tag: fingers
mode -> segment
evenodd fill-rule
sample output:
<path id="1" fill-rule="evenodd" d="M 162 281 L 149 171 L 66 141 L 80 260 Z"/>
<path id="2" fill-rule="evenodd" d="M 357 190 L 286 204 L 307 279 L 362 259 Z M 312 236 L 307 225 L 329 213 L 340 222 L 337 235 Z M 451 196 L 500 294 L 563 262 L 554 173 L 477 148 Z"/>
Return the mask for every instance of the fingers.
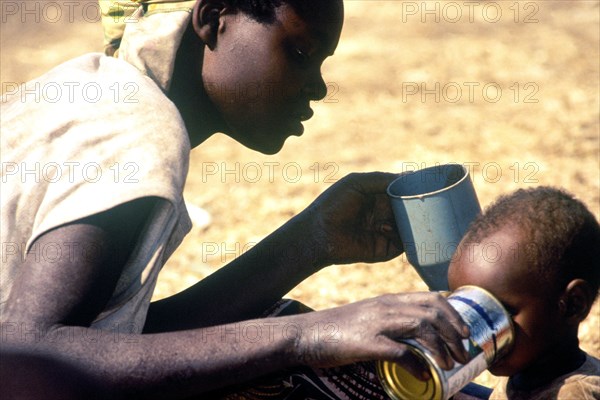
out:
<path id="1" fill-rule="evenodd" d="M 386 194 L 379 194 L 374 196 L 372 216 L 375 230 L 382 234 L 393 235 L 397 236 L 398 234 L 393 213 L 390 202 Z"/>
<path id="2" fill-rule="evenodd" d="M 393 339 L 413 339 L 428 349 L 442 369 L 452 369 L 455 360 L 463 364 L 467 362 L 469 355 L 463 344 L 463 340 L 469 336 L 468 328 L 457 313 L 441 295 L 434 293 L 407 294 L 398 296 L 405 310 L 399 311 L 398 320 L 401 324 L 387 334 Z"/>
<path id="3" fill-rule="evenodd" d="M 373 360 L 385 360 L 399 362 L 408 361 L 418 377 L 425 378 L 417 362 L 407 354 L 407 345 L 402 340 L 412 339 L 425 348 L 441 368 L 447 370 L 453 368 L 455 360 L 462 364 L 468 362 L 469 356 L 462 342 L 468 337 L 468 329 L 456 311 L 449 305 L 444 297 L 437 293 L 412 293 L 410 294 L 390 294 L 332 309 L 307 314 L 300 318 L 307 318 L 306 326 L 314 326 L 315 322 L 334 321 L 339 330 L 339 340 L 328 342 L 300 340 L 299 350 L 306 362 L 312 365 L 339 365 L 351 362 Z"/>
<path id="4" fill-rule="evenodd" d="M 379 227 L 378 231 L 383 234 L 385 235 L 387 234 L 391 234 L 395 229 L 394 224 L 386 221 L 379 223 Z"/>
<path id="5" fill-rule="evenodd" d="M 401 254 L 403 250 L 403 246 L 401 241 L 398 236 L 399 235 L 378 232 L 374 232 L 368 239 L 372 244 L 372 252 L 371 257 L 367 260 L 370 262 L 377 262 L 389 260 Z"/>
<path id="6" fill-rule="evenodd" d="M 384 172 L 371 172 L 367 173 L 355 173 L 349 174 L 346 178 L 362 192 L 365 193 L 386 193 L 387 188 L 392 181 L 399 177 L 399 174 Z"/>
<path id="7" fill-rule="evenodd" d="M 372 217 L 371 226 L 367 227 L 367 228 L 381 235 L 387 239 L 392 241 L 397 248 L 401 250 L 403 249 L 402 243 L 398 232 L 390 202 L 387 194 L 380 193 L 373 195 L 371 216 Z"/>
<path id="8" fill-rule="evenodd" d="M 468 354 L 463 352 L 464 348 L 460 344 L 455 347 L 452 340 L 443 340 L 442 337 L 431 333 L 424 336 L 416 337 L 415 340 L 429 351 L 431 355 L 436 361 L 440 368 L 447 370 L 452 369 L 454 365 L 454 360 L 464 365 L 468 360 Z"/>

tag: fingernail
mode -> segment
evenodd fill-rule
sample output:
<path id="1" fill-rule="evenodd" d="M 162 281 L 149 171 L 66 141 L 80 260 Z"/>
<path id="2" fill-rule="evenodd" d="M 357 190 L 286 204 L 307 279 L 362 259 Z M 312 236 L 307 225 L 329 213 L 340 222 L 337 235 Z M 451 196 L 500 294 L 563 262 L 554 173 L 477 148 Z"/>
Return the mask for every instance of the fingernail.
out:
<path id="1" fill-rule="evenodd" d="M 464 337 L 469 337 L 470 335 L 470 330 L 468 326 L 464 325 L 463 324 L 462 332 Z"/>
<path id="2" fill-rule="evenodd" d="M 388 233 L 393 231 L 393 227 L 389 224 L 385 223 L 381 225 L 381 231 L 384 232 L 388 232 Z"/>
<path id="3" fill-rule="evenodd" d="M 454 364 L 454 360 L 448 355 L 446 359 L 447 369 L 449 370 L 453 368 Z"/>
<path id="4" fill-rule="evenodd" d="M 468 341 L 463 348 L 463 357 L 466 363 L 470 358 L 470 355 L 469 350 L 470 344 Z"/>

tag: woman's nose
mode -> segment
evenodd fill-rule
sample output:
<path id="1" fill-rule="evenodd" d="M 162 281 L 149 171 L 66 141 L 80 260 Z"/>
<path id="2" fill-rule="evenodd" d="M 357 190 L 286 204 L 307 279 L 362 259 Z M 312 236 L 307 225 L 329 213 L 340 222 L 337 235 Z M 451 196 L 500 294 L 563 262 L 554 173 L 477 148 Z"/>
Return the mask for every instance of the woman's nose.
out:
<path id="1" fill-rule="evenodd" d="M 319 71 L 317 75 L 305 85 L 304 90 L 310 100 L 316 101 L 321 100 L 327 95 L 327 86 L 324 81 Z"/>

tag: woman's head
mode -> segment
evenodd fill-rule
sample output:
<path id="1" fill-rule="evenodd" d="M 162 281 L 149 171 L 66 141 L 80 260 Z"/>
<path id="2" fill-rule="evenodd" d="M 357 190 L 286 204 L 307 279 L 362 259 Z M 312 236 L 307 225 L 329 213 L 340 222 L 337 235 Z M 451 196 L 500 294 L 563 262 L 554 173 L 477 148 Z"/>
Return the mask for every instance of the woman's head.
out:
<path id="1" fill-rule="evenodd" d="M 199 0 L 194 10 L 192 21 L 195 35 L 203 45 L 202 60 L 199 66 L 203 89 L 222 120 L 221 129 L 228 135 L 250 148 L 269 154 L 279 151 L 288 136 L 303 134 L 302 121 L 311 117 L 310 101 L 322 99 L 326 94 L 326 86 L 321 75 L 321 67 L 325 59 L 333 54 L 340 36 L 343 19 L 343 3 L 339 0 L 265 0 L 261 1 L 225 0 Z"/>

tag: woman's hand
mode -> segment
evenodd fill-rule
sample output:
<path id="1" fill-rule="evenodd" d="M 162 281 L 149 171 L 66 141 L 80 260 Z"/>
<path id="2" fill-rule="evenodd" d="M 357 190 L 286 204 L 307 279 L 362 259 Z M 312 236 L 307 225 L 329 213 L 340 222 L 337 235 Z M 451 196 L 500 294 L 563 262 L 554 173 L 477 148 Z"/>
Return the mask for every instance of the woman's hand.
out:
<path id="1" fill-rule="evenodd" d="M 390 202 L 386 193 L 387 186 L 399 175 L 388 173 L 374 172 L 372 173 L 353 173 L 340 180 L 318 197 L 304 212 L 311 218 L 314 236 L 319 239 L 321 246 L 323 265 L 352 263 L 357 262 L 374 262 L 385 261 L 397 256 L 402 253 L 403 249 L 395 224 Z"/>
<path id="2" fill-rule="evenodd" d="M 442 369 L 451 369 L 455 360 L 464 364 L 468 359 L 468 353 L 461 342 L 469 336 L 468 328 L 457 313 L 441 294 L 433 292 L 424 293 L 390 294 L 335 308 L 303 315 L 307 320 L 298 343 L 299 358 L 302 363 L 313 366 L 326 367 L 346 364 L 359 361 L 378 360 L 401 361 L 407 346 L 397 341 L 404 339 L 414 339 L 429 350 Z"/>

